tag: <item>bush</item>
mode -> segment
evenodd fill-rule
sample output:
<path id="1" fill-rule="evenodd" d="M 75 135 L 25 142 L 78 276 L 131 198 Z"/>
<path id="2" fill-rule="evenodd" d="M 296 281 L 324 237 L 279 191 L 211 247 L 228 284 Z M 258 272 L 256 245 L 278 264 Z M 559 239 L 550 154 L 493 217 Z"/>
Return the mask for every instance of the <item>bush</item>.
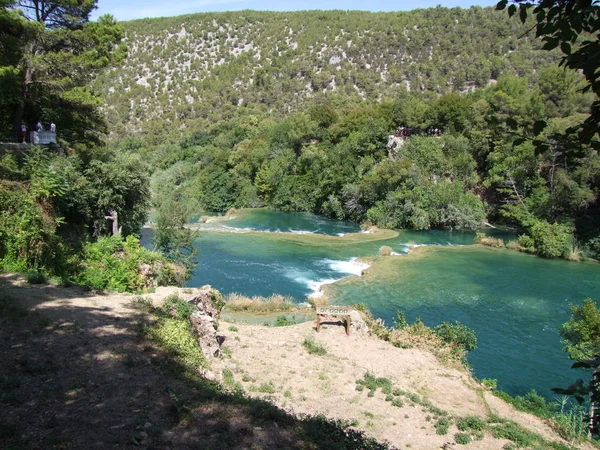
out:
<path id="1" fill-rule="evenodd" d="M 458 422 L 457 426 L 460 431 L 470 431 L 468 430 L 477 431 L 481 431 L 485 430 L 487 425 L 482 419 L 477 416 L 471 415 L 473 416 L 468 416 L 462 419 Z"/>
<path id="2" fill-rule="evenodd" d="M 471 442 L 471 437 L 469 434 L 463 433 L 456 433 L 455 435 L 455 439 L 458 444 L 465 445 Z"/>
<path id="3" fill-rule="evenodd" d="M 195 308 L 193 304 L 184 300 L 180 298 L 175 294 L 168 297 L 164 302 L 163 308 L 167 311 L 171 312 L 175 312 L 178 317 L 182 319 L 188 319 L 195 310 Z"/>
<path id="4" fill-rule="evenodd" d="M 532 238 L 538 255 L 548 258 L 558 258 L 568 255 L 572 241 L 572 236 L 569 228 L 565 225 L 555 223 L 551 224 L 545 221 L 536 221 L 533 225 L 528 228 Z"/>
<path id="5" fill-rule="evenodd" d="M 327 354 L 326 348 L 315 340 L 314 337 L 306 337 L 302 345 L 310 354 L 315 354 L 321 356 Z"/>
<path id="6" fill-rule="evenodd" d="M 128 236 L 125 240 L 121 236 L 101 237 L 97 242 L 86 244 L 83 251 L 84 259 L 81 264 L 82 270 L 76 277 L 76 282 L 91 289 L 104 289 L 133 292 L 154 287 L 159 284 L 159 280 L 165 280 L 163 272 L 171 266 L 161 254 L 147 250 L 139 244 L 139 240 L 133 236 Z"/>
<path id="7" fill-rule="evenodd" d="M 477 339 L 474 331 L 457 321 L 453 324 L 448 322 L 445 322 L 433 328 L 433 332 L 445 342 L 457 346 L 467 352 L 477 348 Z"/>
<path id="8" fill-rule="evenodd" d="M 525 251 L 529 253 L 535 253 L 535 248 L 533 239 L 530 236 L 526 235 L 520 235 L 517 241 L 519 246 L 522 247 L 523 251 Z"/>
<path id="9" fill-rule="evenodd" d="M 47 282 L 46 278 L 43 273 L 42 273 L 38 271 L 30 271 L 25 274 L 25 278 L 28 284 L 43 284 Z"/>
<path id="10" fill-rule="evenodd" d="M 505 246 L 504 242 L 502 239 L 490 237 L 481 232 L 476 233 L 475 241 L 477 244 L 497 248 L 501 248 Z"/>
<path id="11" fill-rule="evenodd" d="M 392 252 L 392 248 L 388 246 L 381 246 L 379 250 L 379 256 L 383 257 L 386 256 L 391 256 Z"/>
<path id="12" fill-rule="evenodd" d="M 441 435 L 446 435 L 448 432 L 450 424 L 449 419 L 445 417 L 443 417 L 439 419 L 435 425 L 436 430 L 436 434 Z"/>
<path id="13" fill-rule="evenodd" d="M 586 251 L 591 257 L 596 259 L 600 259 L 600 236 L 599 236 L 590 240 L 586 243 L 585 248 Z"/>

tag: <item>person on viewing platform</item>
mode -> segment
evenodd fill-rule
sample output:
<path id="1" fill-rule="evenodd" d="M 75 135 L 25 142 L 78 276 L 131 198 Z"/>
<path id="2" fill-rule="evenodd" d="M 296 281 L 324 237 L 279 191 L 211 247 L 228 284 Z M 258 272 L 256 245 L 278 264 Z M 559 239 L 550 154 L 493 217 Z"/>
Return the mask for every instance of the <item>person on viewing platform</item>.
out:
<path id="1" fill-rule="evenodd" d="M 27 132 L 27 126 L 24 121 L 21 124 L 21 142 L 25 143 L 26 142 Z"/>
<path id="2" fill-rule="evenodd" d="M 41 121 L 38 120 L 37 125 L 36 123 L 35 131 L 40 132 L 44 131 L 43 125 L 42 125 Z"/>
<path id="3" fill-rule="evenodd" d="M 52 120 L 49 127 L 49 131 L 53 133 L 56 133 L 56 126 L 54 122 Z"/>

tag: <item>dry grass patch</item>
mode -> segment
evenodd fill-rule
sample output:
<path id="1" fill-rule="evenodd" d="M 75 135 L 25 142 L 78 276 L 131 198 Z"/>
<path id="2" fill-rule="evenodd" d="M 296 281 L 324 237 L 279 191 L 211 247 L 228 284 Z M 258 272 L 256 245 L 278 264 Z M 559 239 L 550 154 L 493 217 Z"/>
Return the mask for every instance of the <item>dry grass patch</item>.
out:
<path id="1" fill-rule="evenodd" d="M 487 236 L 485 234 L 477 232 L 475 239 L 475 243 L 481 245 L 496 248 L 502 248 L 506 246 L 503 240 L 499 238 L 495 238 Z"/>
<path id="2" fill-rule="evenodd" d="M 387 256 L 391 256 L 392 252 L 392 248 L 389 246 L 381 246 L 379 250 L 379 256 L 383 256 L 381 257 Z"/>
<path id="3" fill-rule="evenodd" d="M 225 300 L 225 310 L 230 311 L 235 311 L 239 312 L 243 311 L 250 312 L 269 312 L 290 311 L 296 309 L 297 306 L 294 302 L 292 297 L 275 294 L 269 297 L 255 296 L 250 298 L 236 293 L 230 293 Z"/>

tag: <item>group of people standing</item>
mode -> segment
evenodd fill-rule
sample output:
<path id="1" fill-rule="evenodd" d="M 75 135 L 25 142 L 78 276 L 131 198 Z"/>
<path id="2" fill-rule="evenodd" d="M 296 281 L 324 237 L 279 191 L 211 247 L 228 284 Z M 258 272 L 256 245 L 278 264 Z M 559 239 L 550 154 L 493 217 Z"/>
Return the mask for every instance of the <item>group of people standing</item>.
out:
<path id="1" fill-rule="evenodd" d="M 417 128 L 402 126 L 398 126 L 395 135 L 398 137 L 409 137 L 418 134 L 419 130 L 415 129 Z M 437 137 L 441 136 L 442 130 L 438 128 L 428 127 L 426 132 L 428 136 Z"/>
<path id="2" fill-rule="evenodd" d="M 411 136 L 416 133 L 415 129 L 411 127 L 401 126 L 399 126 L 396 130 L 396 136 L 401 137 L 407 137 Z"/>
<path id="3" fill-rule="evenodd" d="M 25 122 L 23 120 L 21 123 L 21 142 L 26 142 L 27 140 L 27 132 L 28 128 Z M 36 132 L 42 132 L 46 131 L 41 121 L 39 119 L 34 128 L 35 133 Z M 51 121 L 48 128 L 48 131 L 52 133 L 56 133 L 56 124 L 52 121 Z"/>

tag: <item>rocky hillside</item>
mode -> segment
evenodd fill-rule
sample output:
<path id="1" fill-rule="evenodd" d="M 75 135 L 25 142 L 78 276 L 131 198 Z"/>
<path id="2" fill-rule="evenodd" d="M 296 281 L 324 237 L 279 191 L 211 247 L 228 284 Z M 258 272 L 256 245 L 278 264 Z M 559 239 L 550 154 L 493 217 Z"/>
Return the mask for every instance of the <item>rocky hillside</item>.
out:
<path id="1" fill-rule="evenodd" d="M 130 53 L 122 66 L 107 73 L 97 80 L 97 86 L 103 93 L 112 134 L 145 132 L 153 135 L 180 134 L 239 114 L 258 114 L 265 112 L 287 113 L 323 96 L 334 97 L 339 104 L 393 99 L 397 92 L 404 90 L 429 92 L 433 95 L 453 91 L 464 92 L 487 85 L 503 74 L 533 76 L 538 68 L 556 60 L 556 54 L 540 50 L 540 43 L 531 36 L 521 37 L 528 27 L 490 8 L 448 9 L 439 7 L 408 12 L 380 13 L 333 11 L 316 11 L 285 13 L 251 11 L 197 14 L 172 18 L 146 19 L 124 23 Z"/>

